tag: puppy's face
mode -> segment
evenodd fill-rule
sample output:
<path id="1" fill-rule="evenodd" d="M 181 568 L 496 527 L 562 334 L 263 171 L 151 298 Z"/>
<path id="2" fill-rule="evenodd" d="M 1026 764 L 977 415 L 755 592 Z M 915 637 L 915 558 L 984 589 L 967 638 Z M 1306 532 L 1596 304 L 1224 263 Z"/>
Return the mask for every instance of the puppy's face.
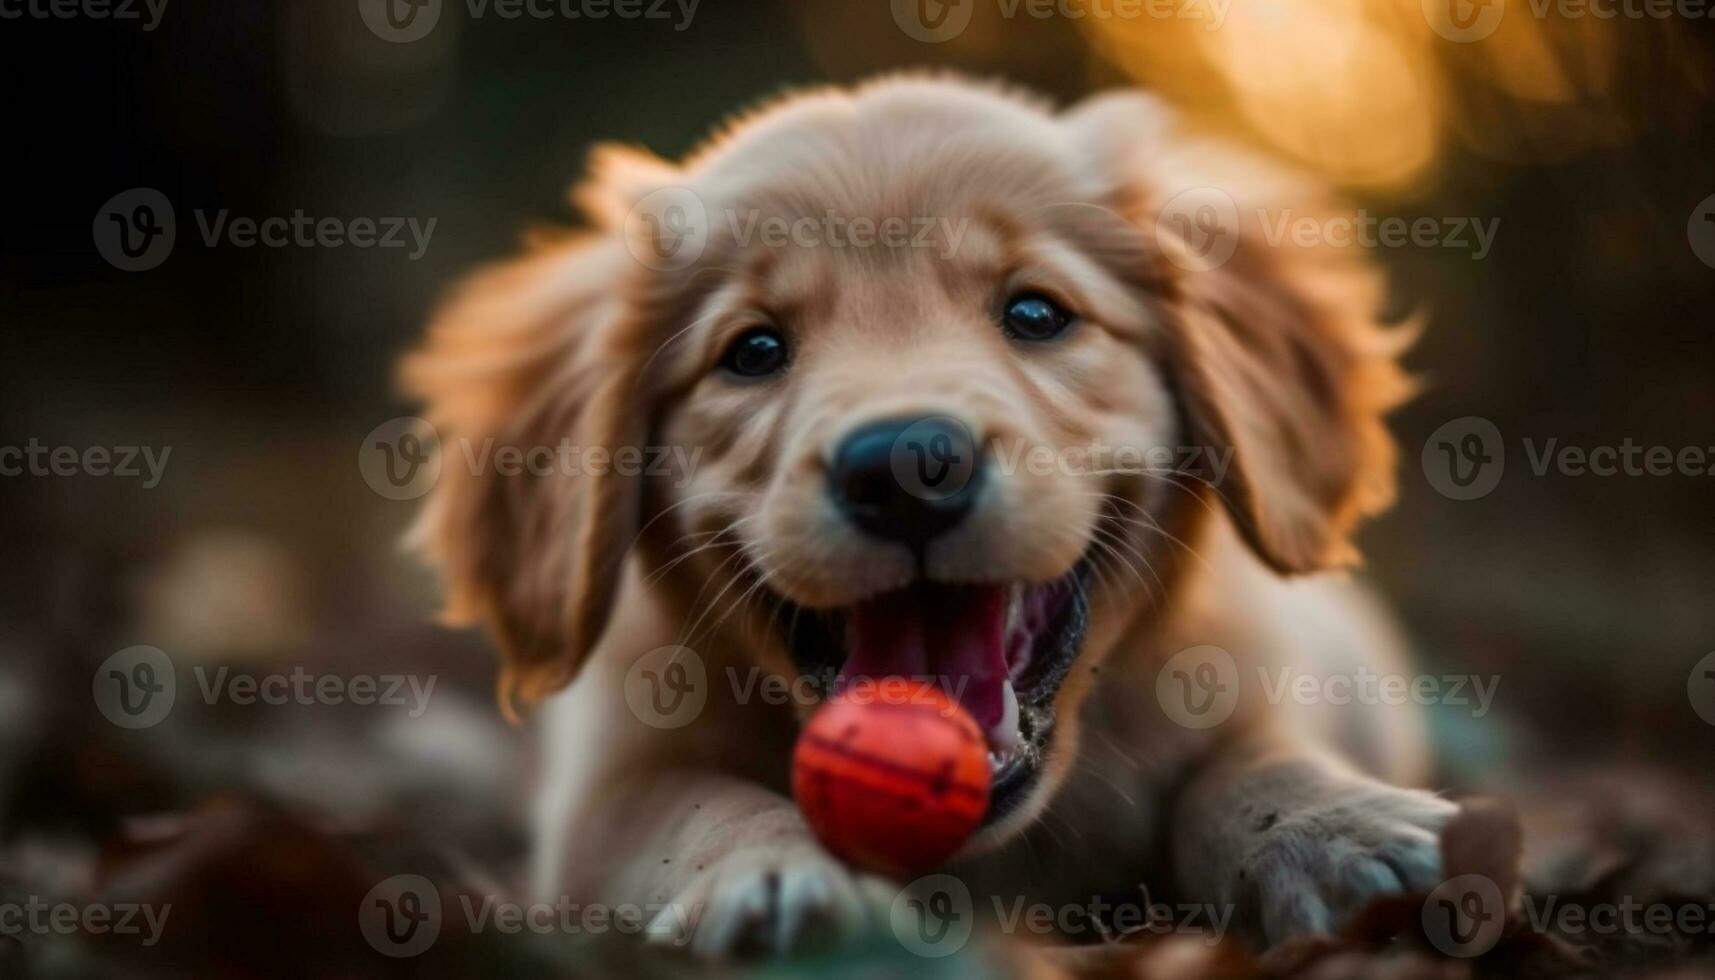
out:
<path id="1" fill-rule="evenodd" d="M 1092 188 L 1052 150 L 1066 136 L 1044 120 L 1018 119 L 1009 105 L 1007 117 L 961 126 L 962 152 L 948 160 L 945 128 L 915 140 L 868 119 L 848 122 L 850 141 L 787 167 L 773 163 L 800 146 L 796 129 L 726 148 L 733 187 L 698 194 L 714 219 L 705 255 L 665 302 L 685 312 L 686 328 L 664 355 L 680 394 L 663 407 L 660 434 L 668 445 L 704 448 L 702 459 L 667 501 L 676 537 L 661 561 L 692 551 L 684 571 L 701 584 L 709 621 L 746 622 L 744 645 L 782 671 L 810 671 L 835 690 L 855 676 L 900 675 L 939 682 L 988 732 L 996 786 L 991 818 L 1011 813 L 1026 796 L 1051 749 L 1060 684 L 1079 655 L 1093 615 L 1106 615 L 1115 593 L 1153 588 L 1149 565 L 1163 541 L 1151 518 L 1173 485 L 1166 473 L 1145 473 L 1143 460 L 1172 459 L 1180 425 L 1159 368 L 1148 352 L 1155 326 L 1144 301 L 1122 277 L 1143 255 L 1122 253 L 1141 244 L 1121 219 L 1090 201 Z M 744 239 L 746 227 L 800 230 L 788 240 Z"/>
<path id="2" fill-rule="evenodd" d="M 1183 244 L 1151 216 L 1182 175 L 1158 108 L 1138 100 L 1096 105 L 1066 118 L 955 82 L 906 82 L 799 100 L 753 120 L 681 169 L 613 153 L 585 202 L 614 228 L 608 237 L 476 292 L 538 293 L 531 328 L 514 328 L 509 372 L 455 398 L 445 377 L 473 359 L 474 310 L 444 326 L 414 372 L 445 429 L 502 431 L 511 442 L 571 438 L 612 445 L 666 445 L 694 463 L 663 480 L 586 477 L 563 485 L 445 487 L 428 529 L 464 590 L 464 608 L 497 621 L 526 695 L 552 690 L 599 635 L 626 545 L 640 540 L 644 574 L 678 597 L 690 643 L 726 643 L 782 673 L 809 672 L 835 689 L 856 676 L 902 675 L 940 682 L 987 731 L 995 785 L 990 821 L 1012 828 L 1029 818 L 1069 762 L 1078 697 L 1122 626 L 1169 599 L 1178 548 L 1213 481 L 1261 556 L 1286 571 L 1337 562 L 1352 513 L 1376 502 L 1366 473 L 1386 456 L 1375 422 L 1383 364 L 1350 343 L 1359 327 L 1294 292 L 1292 273 L 1238 249 L 1227 271 L 1171 261 Z M 1146 160 L 1114 136 L 1124 125 L 1167 159 Z M 679 258 L 688 231 L 697 254 Z"/>

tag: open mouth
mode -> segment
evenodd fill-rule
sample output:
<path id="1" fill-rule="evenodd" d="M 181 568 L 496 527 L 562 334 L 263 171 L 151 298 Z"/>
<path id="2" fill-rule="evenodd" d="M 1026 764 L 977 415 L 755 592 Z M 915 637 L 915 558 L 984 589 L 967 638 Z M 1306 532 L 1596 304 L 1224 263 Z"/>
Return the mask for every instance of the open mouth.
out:
<path id="1" fill-rule="evenodd" d="M 1054 699 L 1080 648 L 1088 622 L 1087 559 L 1052 583 L 938 583 L 923 581 L 840 608 L 815 610 L 782 603 L 781 620 L 797 669 L 819 681 L 822 690 L 836 694 L 855 679 L 896 676 L 936 682 L 967 711 L 987 735 L 992 779 L 988 823 L 1005 816 L 1023 799 L 1040 770 L 1054 725 Z"/>

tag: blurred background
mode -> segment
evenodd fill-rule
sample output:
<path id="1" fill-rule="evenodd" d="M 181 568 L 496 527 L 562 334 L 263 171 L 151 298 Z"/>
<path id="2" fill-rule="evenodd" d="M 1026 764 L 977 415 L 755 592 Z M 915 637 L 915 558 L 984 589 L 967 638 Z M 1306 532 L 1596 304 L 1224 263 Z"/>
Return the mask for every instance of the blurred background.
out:
<path id="1" fill-rule="evenodd" d="M 512 253 L 528 229 L 576 222 L 565 197 L 593 141 L 615 139 L 677 157 L 733 112 L 794 88 L 928 65 L 1006 81 L 1064 102 L 1112 86 L 1147 86 L 1209 126 L 1325 177 L 1376 218 L 1492 223 L 1494 239 L 1375 247 L 1393 282 L 1392 314 L 1422 314 L 1429 327 L 1408 362 L 1427 387 L 1399 416 L 1402 502 L 1364 535 L 1371 576 L 1396 599 L 1432 670 L 1500 676 L 1493 713 L 1454 709 L 1438 730 L 1448 788 L 1514 788 L 1547 772 L 1687 770 L 1705 779 L 1715 752 L 1715 681 L 1700 694 L 1692 667 L 1715 648 L 1715 477 L 1534 474 L 1524 440 L 1579 446 L 1715 447 L 1715 220 L 1715 35 L 1706 16 L 1538 16 L 1526 0 L 1439 9 L 1429 0 L 1182 0 L 1169 16 L 1117 16 L 1111 3 L 1016 7 L 1002 0 L 710 0 L 648 16 L 505 18 L 448 0 L 428 35 L 402 42 L 368 26 L 358 0 L 170 0 L 157 21 L 28 14 L 0 22 L 12 190 L 0 229 L 0 446 L 147 447 L 167 457 L 159 477 L 0 476 L 0 896 L 172 894 L 193 939 L 91 965 L 84 943 L 0 936 L 0 971 L 192 970 L 202 976 L 360 976 L 402 966 L 375 964 L 348 921 L 376 876 L 419 866 L 504 889 L 517 880 L 529 739 L 500 722 L 492 704 L 493 656 L 482 637 L 436 628 L 433 580 L 397 547 L 416 504 L 377 494 L 357 466 L 366 433 L 413 408 L 395 398 L 391 370 L 445 291 L 473 266 Z M 205 705 L 185 692 L 199 663 L 241 671 L 434 676 L 438 684 L 422 716 L 374 707 Z M 197 224 L 223 210 L 236 217 L 409 218 L 431 231 L 424 247 L 385 248 L 207 245 Z M 169 722 L 137 732 L 107 722 L 90 697 L 98 664 L 139 643 L 165 650 L 180 673 L 180 705 Z M 1494 491 L 1465 501 L 1438 491 L 1421 458 L 1432 432 L 1471 415 L 1493 422 L 1507 456 Z M 123 272 L 98 250 L 104 207 L 134 187 L 158 190 L 176 214 L 176 244 L 153 269 Z"/>

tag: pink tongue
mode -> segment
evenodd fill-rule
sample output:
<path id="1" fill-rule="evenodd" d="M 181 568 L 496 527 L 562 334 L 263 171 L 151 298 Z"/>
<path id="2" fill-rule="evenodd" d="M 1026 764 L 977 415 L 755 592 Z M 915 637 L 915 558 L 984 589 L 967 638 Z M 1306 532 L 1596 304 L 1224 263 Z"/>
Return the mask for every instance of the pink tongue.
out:
<path id="1" fill-rule="evenodd" d="M 1004 711 L 1003 686 L 1008 674 L 1004 645 L 1007 598 L 1005 587 L 920 585 L 859 602 L 852 611 L 847 632 L 848 657 L 840 672 L 840 680 L 897 676 L 938 682 L 987 731 L 1000 722 Z"/>

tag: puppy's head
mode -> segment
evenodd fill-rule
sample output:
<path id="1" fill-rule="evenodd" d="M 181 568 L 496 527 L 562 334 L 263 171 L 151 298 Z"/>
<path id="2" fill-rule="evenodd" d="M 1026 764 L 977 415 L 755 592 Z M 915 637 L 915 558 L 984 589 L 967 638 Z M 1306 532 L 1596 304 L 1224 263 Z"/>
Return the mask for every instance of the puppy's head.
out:
<path id="1" fill-rule="evenodd" d="M 1322 213 L 1310 189 L 1226 147 L 1180 131 L 1162 107 L 1137 94 L 1099 99 L 1060 116 L 1023 99 L 949 80 L 894 80 L 850 92 L 799 96 L 744 121 L 679 167 L 631 151 L 603 150 L 579 198 L 601 229 L 486 274 L 452 304 L 406 372 L 443 436 L 497 446 L 576 447 L 586 465 L 512 475 L 448 465 L 422 524 L 424 540 L 448 572 L 454 618 L 489 618 L 506 649 L 505 691 L 530 700 L 562 687 L 603 634 L 628 552 L 686 616 L 687 641 L 736 645 L 770 668 L 841 682 L 856 675 L 909 675 L 939 680 L 988 731 L 997 787 L 991 818 L 1004 829 L 1023 823 L 1054 787 L 1070 756 L 1077 702 L 1119 631 L 1171 601 L 1177 570 L 1204 514 L 1223 506 L 1259 557 L 1282 573 L 1310 572 L 1352 560 L 1348 535 L 1358 517 L 1389 502 L 1392 453 L 1379 417 L 1404 391 L 1389 346 L 1370 318 L 1376 290 L 1356 255 L 1266 240 L 1271 219 Z M 587 466 L 593 447 L 612 465 Z"/>

